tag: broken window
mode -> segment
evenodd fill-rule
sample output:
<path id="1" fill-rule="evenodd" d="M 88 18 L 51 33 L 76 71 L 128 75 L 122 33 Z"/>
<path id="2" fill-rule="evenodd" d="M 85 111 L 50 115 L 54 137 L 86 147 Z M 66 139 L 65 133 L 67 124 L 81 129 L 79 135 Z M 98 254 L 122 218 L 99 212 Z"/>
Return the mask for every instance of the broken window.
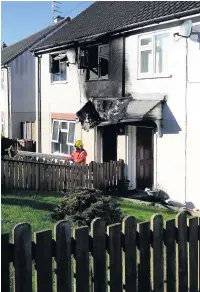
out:
<path id="1" fill-rule="evenodd" d="M 69 154 L 71 154 L 72 153 L 75 141 L 75 122 L 70 121 L 58 120 L 53 120 L 52 125 L 52 153 Z"/>
<path id="2" fill-rule="evenodd" d="M 107 45 L 99 45 L 101 46 L 88 47 L 90 48 L 80 50 L 79 59 L 79 69 L 87 69 L 87 75 L 86 79 L 89 80 L 103 79 L 107 79 L 108 77 L 108 73 L 109 53 L 109 46 Z"/>
<path id="3" fill-rule="evenodd" d="M 53 82 L 66 81 L 67 79 L 67 62 L 68 60 L 66 52 L 61 54 L 54 54 L 50 55 L 50 65 L 51 81 Z"/>
<path id="4" fill-rule="evenodd" d="M 109 50 L 108 45 L 103 45 L 105 46 L 99 46 L 99 57 L 98 55 L 99 59 L 99 76 L 101 77 L 108 78 L 108 68 L 109 54 Z"/>

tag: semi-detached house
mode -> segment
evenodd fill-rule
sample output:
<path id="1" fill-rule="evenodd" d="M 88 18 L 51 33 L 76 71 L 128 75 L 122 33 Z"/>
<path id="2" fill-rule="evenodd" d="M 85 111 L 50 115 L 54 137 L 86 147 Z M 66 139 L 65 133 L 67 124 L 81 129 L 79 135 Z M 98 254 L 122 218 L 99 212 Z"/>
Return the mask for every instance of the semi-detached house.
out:
<path id="1" fill-rule="evenodd" d="M 126 174 L 130 182 L 130 189 L 152 187 L 161 189 L 172 200 L 185 203 L 189 206 L 200 208 L 200 195 L 198 191 L 198 173 L 197 169 L 200 162 L 200 87 L 200 2 L 152 1 L 108 1 L 102 2 L 98 1 L 68 23 L 34 49 L 38 71 L 37 93 L 36 97 L 38 113 L 37 117 L 38 125 L 37 130 L 38 150 L 47 153 L 71 154 L 75 139 L 82 139 L 88 154 L 88 161 L 104 161 L 124 159 L 126 166 Z"/>
<path id="2" fill-rule="evenodd" d="M 48 36 L 49 36 L 65 23 L 69 21 L 69 18 L 63 19 L 59 17 L 55 19 L 55 23 L 52 24 L 40 31 L 31 35 L 20 41 L 2 49 L 1 52 L 1 91 L 2 95 L 1 102 L 1 130 L 5 135 L 6 137 L 15 138 L 22 138 L 21 123 L 26 122 L 35 122 L 36 117 L 35 94 L 36 96 L 35 87 L 35 80 L 36 76 L 35 59 L 30 50 L 34 45 L 38 44 Z M 33 135 L 29 134 L 34 139 L 34 132 Z"/>

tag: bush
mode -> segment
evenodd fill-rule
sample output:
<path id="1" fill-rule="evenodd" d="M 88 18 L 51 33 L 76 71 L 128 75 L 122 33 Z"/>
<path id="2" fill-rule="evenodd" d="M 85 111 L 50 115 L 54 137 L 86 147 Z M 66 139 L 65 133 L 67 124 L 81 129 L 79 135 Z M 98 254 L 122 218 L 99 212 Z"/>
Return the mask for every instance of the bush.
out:
<path id="1" fill-rule="evenodd" d="M 52 215 L 53 220 L 57 220 L 68 219 L 78 226 L 85 225 L 90 225 L 91 221 L 96 217 L 100 217 L 104 219 L 107 225 L 121 221 L 122 217 L 122 213 L 117 200 L 109 196 L 106 196 L 106 194 L 99 190 L 77 189 L 66 193 L 62 199 L 59 205 L 54 211 Z"/>

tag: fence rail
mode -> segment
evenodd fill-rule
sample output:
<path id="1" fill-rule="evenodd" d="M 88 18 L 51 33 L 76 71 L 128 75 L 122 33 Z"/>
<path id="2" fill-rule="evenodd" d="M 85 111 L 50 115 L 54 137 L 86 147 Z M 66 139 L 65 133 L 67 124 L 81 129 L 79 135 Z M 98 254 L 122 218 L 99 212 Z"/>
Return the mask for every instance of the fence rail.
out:
<path id="1" fill-rule="evenodd" d="M 137 223 L 136 218 L 130 216 L 124 219 L 122 226 L 119 222 L 106 228 L 104 220 L 97 218 L 91 223 L 91 233 L 88 227 L 82 227 L 75 230 L 73 236 L 71 226 L 68 221 L 60 221 L 55 226 L 55 234 L 53 239 L 51 230 L 36 232 L 33 241 L 31 226 L 26 223 L 18 224 L 13 231 L 13 243 L 9 242 L 9 234 L 2 234 L 2 292 L 10 292 L 11 277 L 14 281 L 15 291 L 26 292 L 36 291 L 41 292 L 50 292 L 54 291 L 65 292 L 87 292 L 91 291 L 98 292 L 143 292 L 189 292 L 198 292 L 200 288 L 200 218 L 187 218 L 186 213 L 181 213 L 174 219 L 169 220 L 164 223 L 161 215 L 154 215 L 149 222 Z M 10 272 L 10 266 L 14 262 L 13 276 Z M 36 276 L 36 282 L 31 278 Z M 34 282 L 35 288 L 31 287 Z"/>
<path id="2" fill-rule="evenodd" d="M 66 163 L 60 161 L 56 163 L 54 161 L 48 162 L 42 159 L 30 158 L 24 157 L 24 159 L 20 158 L 20 160 L 8 159 L 4 158 L 1 162 L 1 175 L 2 189 L 5 190 L 21 189 L 47 191 L 62 191 L 67 189 L 71 189 L 79 187 L 95 188 L 118 187 L 123 178 L 123 174 L 124 166 L 123 161 L 111 161 L 107 163 L 97 163 L 93 162 L 88 165 L 81 165 Z"/>

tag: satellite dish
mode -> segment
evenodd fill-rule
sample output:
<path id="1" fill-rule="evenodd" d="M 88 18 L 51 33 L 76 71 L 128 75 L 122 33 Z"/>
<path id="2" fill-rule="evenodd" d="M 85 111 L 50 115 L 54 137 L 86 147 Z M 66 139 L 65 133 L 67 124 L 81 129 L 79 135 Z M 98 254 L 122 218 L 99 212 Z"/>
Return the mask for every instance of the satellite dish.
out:
<path id="1" fill-rule="evenodd" d="M 187 38 L 190 37 L 192 30 L 192 21 L 190 20 L 185 21 L 182 25 L 181 25 L 179 34 L 178 34 L 179 36 Z"/>
<path id="2" fill-rule="evenodd" d="M 191 41 L 200 43 L 200 24 L 196 25 L 195 24 L 192 28 L 192 33 L 191 31 L 190 39 Z"/>

